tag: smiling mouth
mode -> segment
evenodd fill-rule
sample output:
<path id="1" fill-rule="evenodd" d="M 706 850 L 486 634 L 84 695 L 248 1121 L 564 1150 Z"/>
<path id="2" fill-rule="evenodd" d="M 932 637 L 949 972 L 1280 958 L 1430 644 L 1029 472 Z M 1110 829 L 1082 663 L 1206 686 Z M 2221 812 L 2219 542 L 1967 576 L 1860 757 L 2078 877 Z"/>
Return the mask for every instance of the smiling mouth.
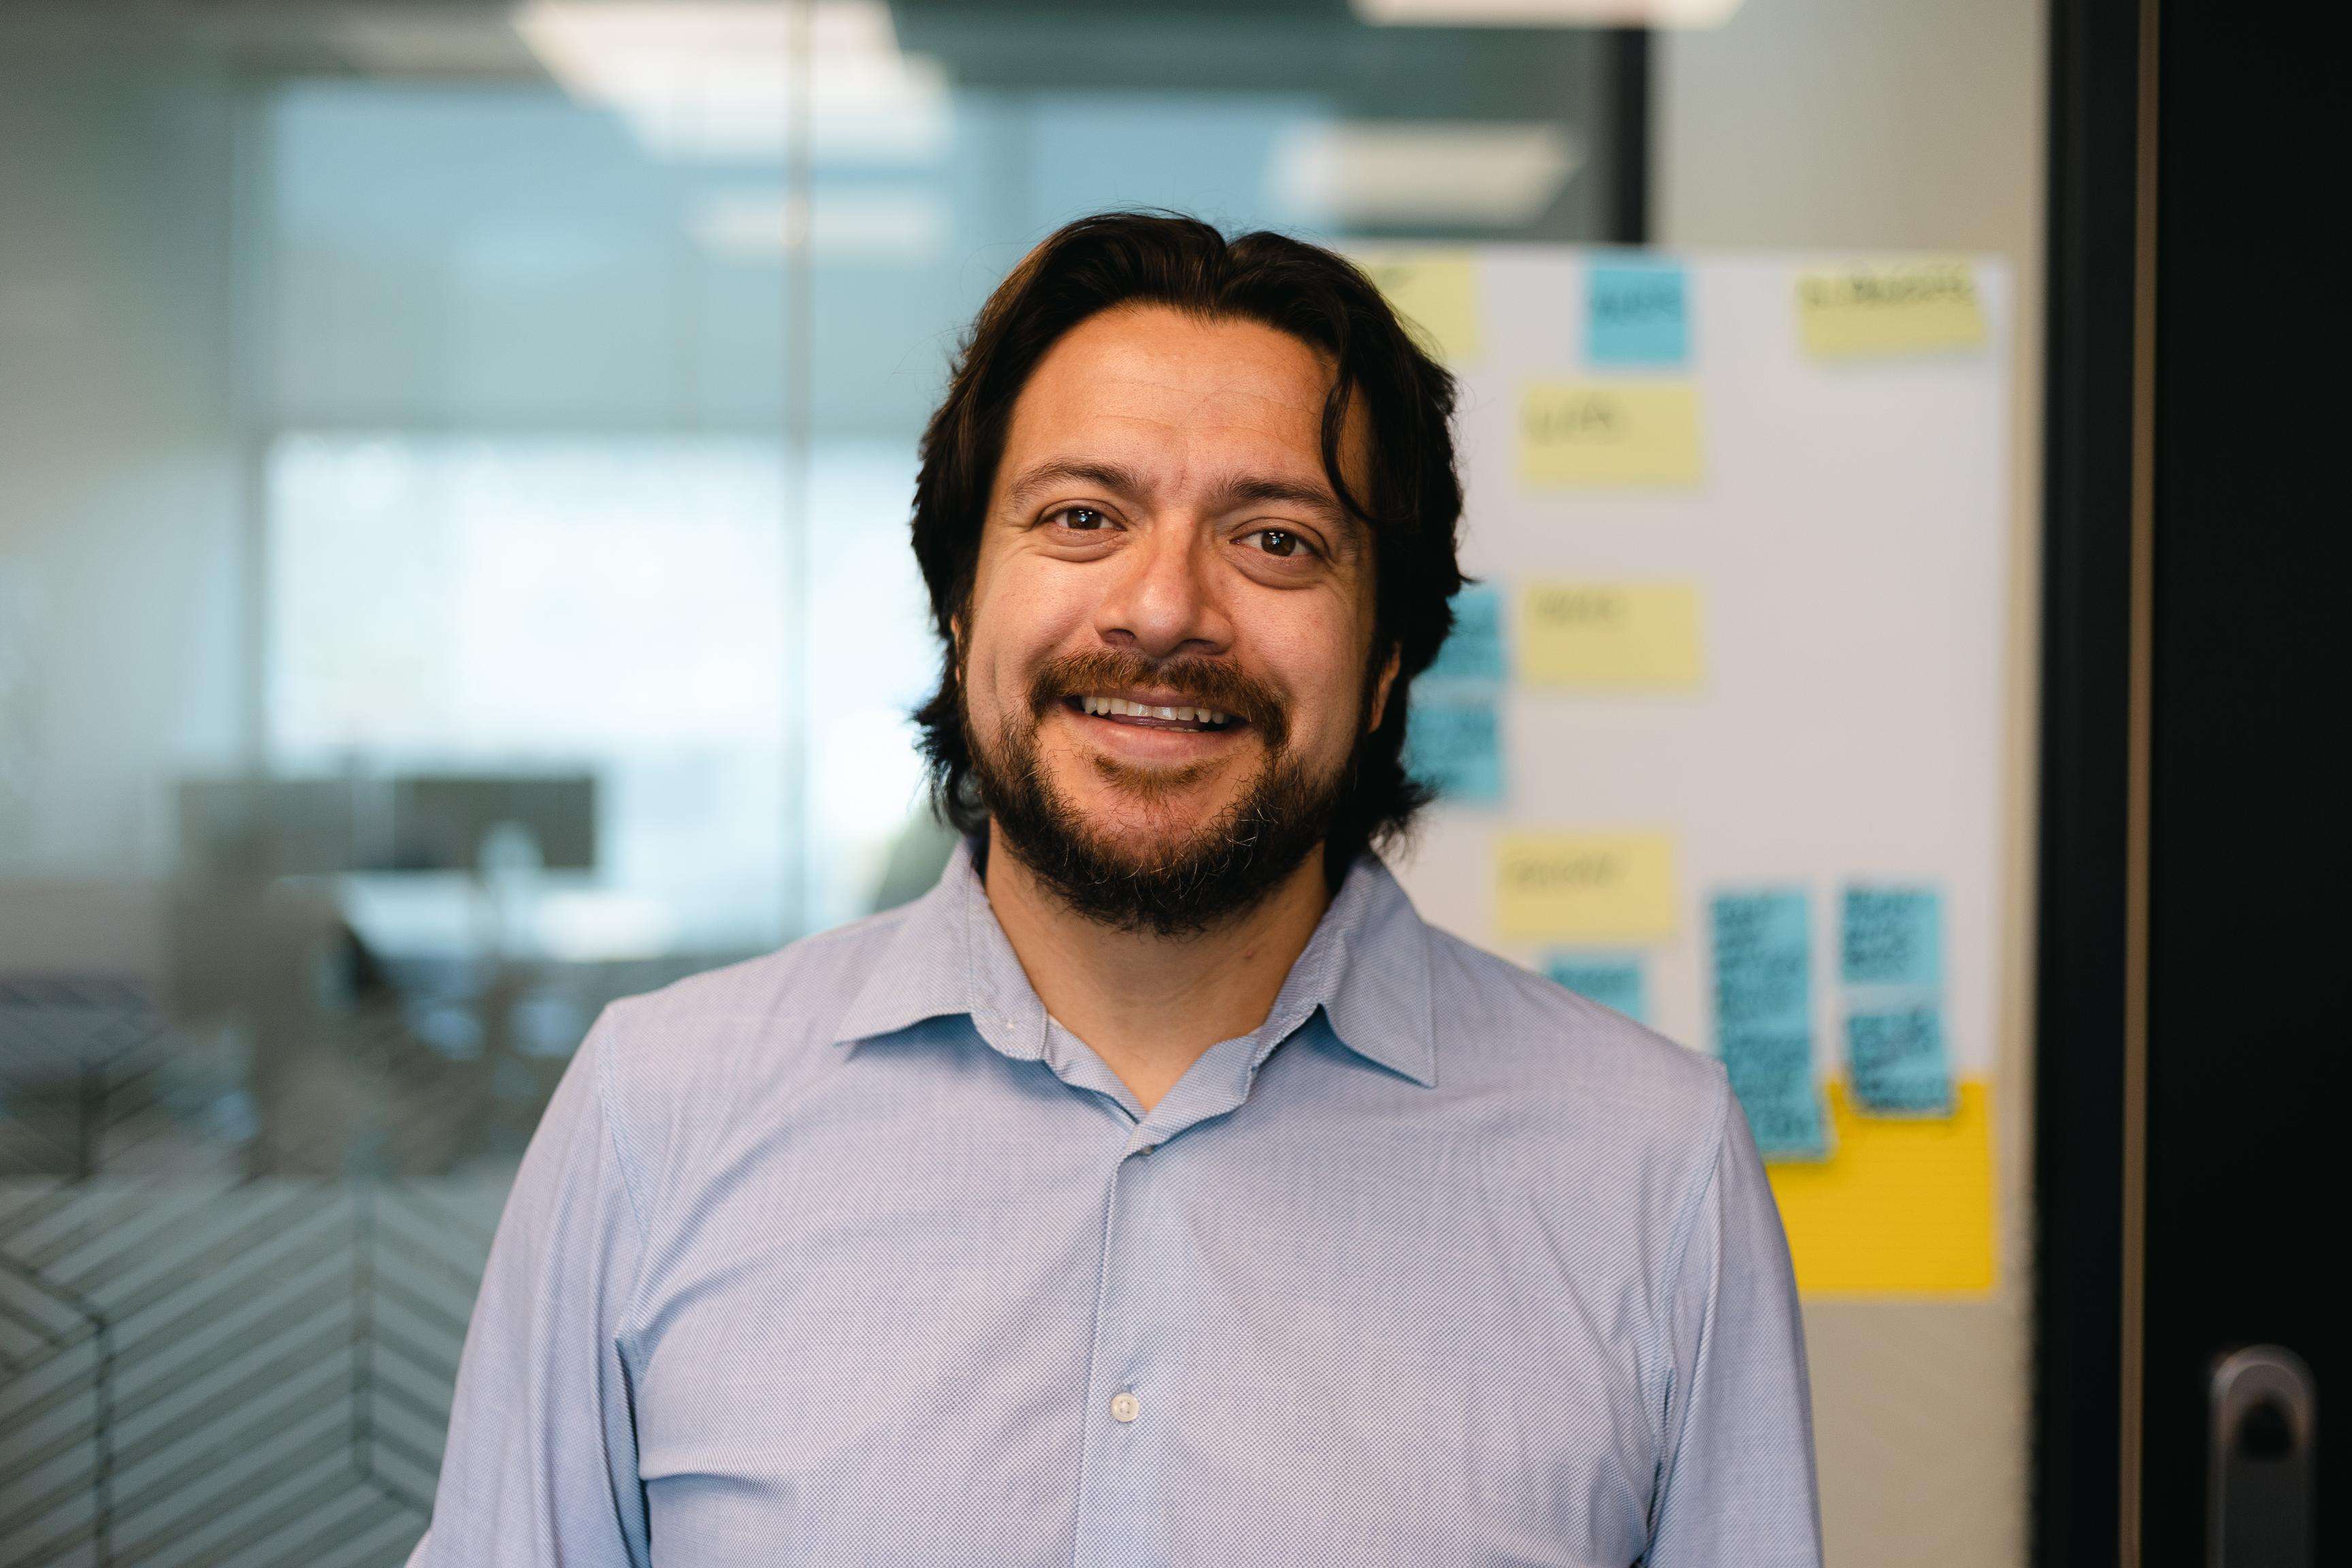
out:
<path id="1" fill-rule="evenodd" d="M 1066 697 L 1065 703 L 1071 710 L 1115 723 L 1141 728 L 1202 733 L 1224 732 L 1244 727 L 1246 721 L 1229 713 L 1202 706 L 1147 704 L 1115 696 L 1087 693 Z"/>

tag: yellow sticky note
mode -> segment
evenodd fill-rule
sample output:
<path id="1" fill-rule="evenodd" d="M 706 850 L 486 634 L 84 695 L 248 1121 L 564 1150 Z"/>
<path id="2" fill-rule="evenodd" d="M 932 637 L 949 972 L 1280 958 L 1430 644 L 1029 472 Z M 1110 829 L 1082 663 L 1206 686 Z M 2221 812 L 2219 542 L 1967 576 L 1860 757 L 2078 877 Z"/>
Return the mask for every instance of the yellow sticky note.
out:
<path id="1" fill-rule="evenodd" d="M 1703 476 L 1696 390 L 1689 382 L 1615 380 L 1530 383 L 1522 389 L 1519 427 L 1519 469 L 1522 482 L 1530 488 L 1696 485 Z"/>
<path id="2" fill-rule="evenodd" d="M 1676 924 L 1675 850 L 1671 836 L 1652 832 L 1569 834 L 1506 834 L 1496 841 L 1495 864 L 1497 930 L 1505 938 L 1550 942 L 1643 942 L 1672 936 Z"/>
<path id="3" fill-rule="evenodd" d="M 1955 1113 L 1944 1118 L 1879 1118 L 1858 1113 L 1845 1083 L 1834 1080 L 1824 1085 L 1832 1127 L 1830 1158 L 1818 1163 L 1775 1163 L 1767 1167 L 1792 1256 L 1798 1288 L 1807 1295 L 1916 1296 L 1986 1293 L 1995 1286 L 1995 1227 L 1990 1086 L 1979 1079 L 1955 1083 Z"/>
<path id="4" fill-rule="evenodd" d="M 1555 686 L 1664 689 L 1695 687 L 1703 679 L 1699 590 L 1694 584 L 1569 582 L 1532 582 L 1523 586 L 1516 621 L 1519 677 L 1528 684 Z"/>
<path id="5" fill-rule="evenodd" d="M 1399 248 L 1351 252 L 1351 258 L 1373 279 L 1395 311 L 1418 331 L 1423 348 L 1450 367 L 1475 361 L 1482 350 L 1477 263 L 1472 251 L 1450 249 Z"/>
<path id="6" fill-rule="evenodd" d="M 1985 321 L 1970 266 L 1959 260 L 1915 260 L 1807 270 L 1796 281 L 1801 341 L 1809 355 L 1833 358 L 1898 355 L 1979 348 L 1986 342 Z"/>

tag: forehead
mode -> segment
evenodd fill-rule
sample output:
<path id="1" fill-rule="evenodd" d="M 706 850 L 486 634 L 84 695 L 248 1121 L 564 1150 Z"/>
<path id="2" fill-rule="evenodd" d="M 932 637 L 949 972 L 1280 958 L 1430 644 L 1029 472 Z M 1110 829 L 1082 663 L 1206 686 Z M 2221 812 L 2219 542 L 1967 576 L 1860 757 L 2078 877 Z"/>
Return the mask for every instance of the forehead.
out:
<path id="1" fill-rule="evenodd" d="M 1002 474 L 1024 460 L 1082 446 L 1094 454 L 1174 468 L 1239 458 L 1320 477 L 1320 421 L 1332 374 L 1328 356 L 1289 334 L 1251 321 L 1198 316 L 1157 305 L 1119 307 L 1090 317 L 1062 336 L 1040 361 L 1015 402 Z"/>

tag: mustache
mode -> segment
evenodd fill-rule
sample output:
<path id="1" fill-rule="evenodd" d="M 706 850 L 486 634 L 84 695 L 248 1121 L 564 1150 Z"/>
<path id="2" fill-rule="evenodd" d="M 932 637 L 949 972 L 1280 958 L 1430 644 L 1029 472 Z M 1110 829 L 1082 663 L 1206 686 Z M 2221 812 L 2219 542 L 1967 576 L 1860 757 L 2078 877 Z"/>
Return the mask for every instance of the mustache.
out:
<path id="1" fill-rule="evenodd" d="M 1041 666 L 1032 679 L 1029 696 L 1033 715 L 1040 719 L 1066 698 L 1126 688 L 1148 688 L 1173 692 L 1188 705 L 1210 708 L 1236 716 L 1259 730 L 1268 749 L 1279 750 L 1287 734 L 1286 708 L 1267 684 L 1232 665 L 1198 658 L 1155 659 L 1138 654 L 1105 649 L 1058 657 Z"/>

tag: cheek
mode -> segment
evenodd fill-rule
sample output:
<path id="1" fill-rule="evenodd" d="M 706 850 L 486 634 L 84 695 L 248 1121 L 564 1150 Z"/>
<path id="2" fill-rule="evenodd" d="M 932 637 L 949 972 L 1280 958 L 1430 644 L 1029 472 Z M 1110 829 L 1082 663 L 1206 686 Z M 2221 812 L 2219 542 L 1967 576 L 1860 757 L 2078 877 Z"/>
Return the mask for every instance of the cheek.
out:
<path id="1" fill-rule="evenodd" d="M 1010 712 L 1025 706 L 1030 678 L 1039 665 L 1069 640 L 1072 627 L 1085 624 L 1084 606 L 1074 603 L 1072 595 L 1055 593 L 1052 582 L 1014 569 L 1002 570 L 976 584 L 971 616 L 971 632 L 966 655 L 967 698 L 976 717 Z"/>
<path id="2" fill-rule="evenodd" d="M 1344 753 L 1354 742 L 1360 714 L 1368 634 L 1350 606 L 1336 601 L 1278 625 L 1269 616 L 1256 641 L 1261 652 L 1260 668 L 1289 693 L 1293 705 L 1291 745 L 1296 749 Z"/>

